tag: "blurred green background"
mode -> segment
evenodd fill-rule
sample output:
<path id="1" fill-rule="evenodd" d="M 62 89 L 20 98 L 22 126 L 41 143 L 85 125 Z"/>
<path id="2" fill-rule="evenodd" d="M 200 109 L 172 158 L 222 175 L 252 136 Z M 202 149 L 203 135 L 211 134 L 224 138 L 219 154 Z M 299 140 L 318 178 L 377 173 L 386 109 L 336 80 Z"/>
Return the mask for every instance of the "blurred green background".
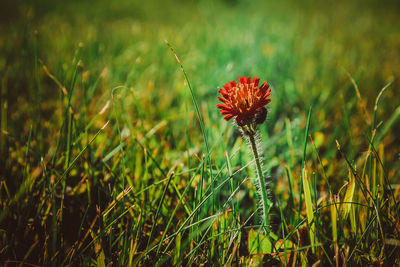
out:
<path id="1" fill-rule="evenodd" d="M 257 76 L 267 80 L 273 85 L 274 99 L 270 113 L 271 120 L 275 122 L 277 118 L 303 116 L 310 105 L 314 105 L 318 121 L 315 127 L 331 132 L 346 121 L 342 120 L 343 106 L 352 105 L 355 93 L 346 72 L 352 75 L 356 81 L 367 107 L 371 108 L 380 89 L 390 81 L 395 81 L 382 100 L 382 116 L 387 118 L 397 107 L 396 95 L 400 65 L 399 48 L 398 13 L 399 7 L 397 1 L 329 1 L 321 3 L 314 1 L 284 1 L 277 3 L 270 1 L 148 1 L 144 3 L 137 1 L 73 1 L 66 3 L 55 1 L 3 1 L 1 10 L 1 54 L 0 65 L 2 77 L 7 79 L 10 125 L 15 132 L 25 135 L 29 126 L 21 109 L 27 104 L 26 113 L 35 108 L 39 98 L 56 100 L 59 93 L 49 81 L 44 81 L 40 93 L 32 81 L 35 57 L 51 71 L 63 84 L 75 55 L 82 63 L 88 85 L 103 73 L 100 85 L 93 89 L 95 96 L 110 91 L 114 86 L 122 85 L 134 88 L 138 98 L 148 101 L 151 105 L 141 107 L 148 115 L 160 118 L 167 107 L 178 107 L 183 93 L 182 76 L 164 42 L 168 40 L 175 48 L 188 73 L 199 98 L 209 112 L 211 124 L 220 124 L 219 115 L 213 107 L 217 87 L 241 75 Z M 45 119 L 50 120 L 53 108 L 49 107 L 42 112 Z M 363 127 L 362 124 L 349 126 L 345 132 Z M 150 83 L 155 92 L 146 93 Z"/>

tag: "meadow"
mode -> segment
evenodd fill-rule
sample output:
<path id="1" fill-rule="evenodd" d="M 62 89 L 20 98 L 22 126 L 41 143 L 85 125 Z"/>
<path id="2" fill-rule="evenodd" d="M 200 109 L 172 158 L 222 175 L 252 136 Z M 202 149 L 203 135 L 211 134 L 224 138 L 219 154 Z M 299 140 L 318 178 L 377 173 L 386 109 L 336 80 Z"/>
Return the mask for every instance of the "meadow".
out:
<path id="1" fill-rule="evenodd" d="M 125 0 L 111 1 L 13 1 L 5 0 L 0 2 L 0 263 L 4 266 L 393 266 L 400 266 L 400 19 L 400 4 L 396 1 L 291 1 L 208 0 L 134 1 Z M 271 225 L 266 229 L 262 223 L 262 196 L 256 177 L 260 176 L 250 149 L 235 123 L 225 121 L 217 108 L 219 87 L 242 76 L 258 77 L 270 84 L 271 94 L 266 121 L 258 125 L 263 177 L 274 205 L 268 217 Z"/>

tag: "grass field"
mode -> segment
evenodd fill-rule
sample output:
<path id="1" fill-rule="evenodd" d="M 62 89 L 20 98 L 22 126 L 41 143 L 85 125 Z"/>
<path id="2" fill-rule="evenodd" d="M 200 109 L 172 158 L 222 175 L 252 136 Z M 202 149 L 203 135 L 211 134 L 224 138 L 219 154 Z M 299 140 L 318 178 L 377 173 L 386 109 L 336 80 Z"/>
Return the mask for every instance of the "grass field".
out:
<path id="1" fill-rule="evenodd" d="M 0 156 L 0 263 L 5 266 L 221 266 L 369 266 L 400 266 L 400 29 L 400 4 L 396 1 L 250 1 L 246 0 L 152 1 L 13 1 L 5 0 L 0 3 L 0 75 L 1 81 Z M 272 227 L 262 228 L 262 195 L 252 153 L 235 124 L 224 120 L 216 106 L 219 87 L 241 76 L 255 76 L 268 81 L 272 91 L 267 120 L 259 126 L 264 176 L 269 188 L 268 196 L 275 203 L 269 215 Z"/>

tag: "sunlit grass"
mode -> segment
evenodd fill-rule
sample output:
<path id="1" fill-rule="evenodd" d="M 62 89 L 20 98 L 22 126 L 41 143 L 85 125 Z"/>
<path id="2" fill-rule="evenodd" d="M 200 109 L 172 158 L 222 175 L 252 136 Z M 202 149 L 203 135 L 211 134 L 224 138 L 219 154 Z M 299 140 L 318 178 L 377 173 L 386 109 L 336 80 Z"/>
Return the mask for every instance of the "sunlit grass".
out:
<path id="1" fill-rule="evenodd" d="M 397 3 L 352 2 L 324 3 L 288 1 L 273 3 L 238 1 L 152 1 L 143 3 L 112 1 L 59 3 L 47 1 L 39 3 L 1 3 L 0 46 L 1 101 L 0 172 L 0 262 L 55 266 L 96 264 L 101 265 L 245 265 L 263 262 L 286 266 L 311 265 L 318 262 L 323 266 L 385 264 L 389 266 L 399 264 L 400 243 L 399 208 L 399 121 L 400 29 Z M 271 84 L 272 96 L 267 121 L 261 126 L 264 166 L 276 197 L 277 207 L 273 215 L 280 218 L 276 233 L 266 235 L 257 232 L 261 223 L 258 212 L 254 160 L 236 128 L 222 119 L 216 107 L 218 88 L 228 81 L 244 75 L 257 76 Z M 169 41 L 179 59 L 179 63 L 164 40 Z"/>

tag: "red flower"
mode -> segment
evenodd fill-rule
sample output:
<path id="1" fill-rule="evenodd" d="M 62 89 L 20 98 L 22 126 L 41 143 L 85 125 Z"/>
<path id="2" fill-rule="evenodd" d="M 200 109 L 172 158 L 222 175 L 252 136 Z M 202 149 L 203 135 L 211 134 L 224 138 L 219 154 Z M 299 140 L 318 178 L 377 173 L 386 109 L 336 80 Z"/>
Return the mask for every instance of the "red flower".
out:
<path id="1" fill-rule="evenodd" d="M 238 85 L 234 80 L 224 85 L 219 91 L 222 97 L 218 97 L 218 100 L 224 104 L 218 104 L 217 106 L 220 110 L 221 114 L 227 115 L 223 118 L 227 121 L 235 117 L 238 123 L 248 119 L 253 119 L 270 101 L 271 91 L 266 80 L 260 87 L 259 84 L 260 78 L 254 77 L 252 82 L 250 77 L 238 77 Z"/>

